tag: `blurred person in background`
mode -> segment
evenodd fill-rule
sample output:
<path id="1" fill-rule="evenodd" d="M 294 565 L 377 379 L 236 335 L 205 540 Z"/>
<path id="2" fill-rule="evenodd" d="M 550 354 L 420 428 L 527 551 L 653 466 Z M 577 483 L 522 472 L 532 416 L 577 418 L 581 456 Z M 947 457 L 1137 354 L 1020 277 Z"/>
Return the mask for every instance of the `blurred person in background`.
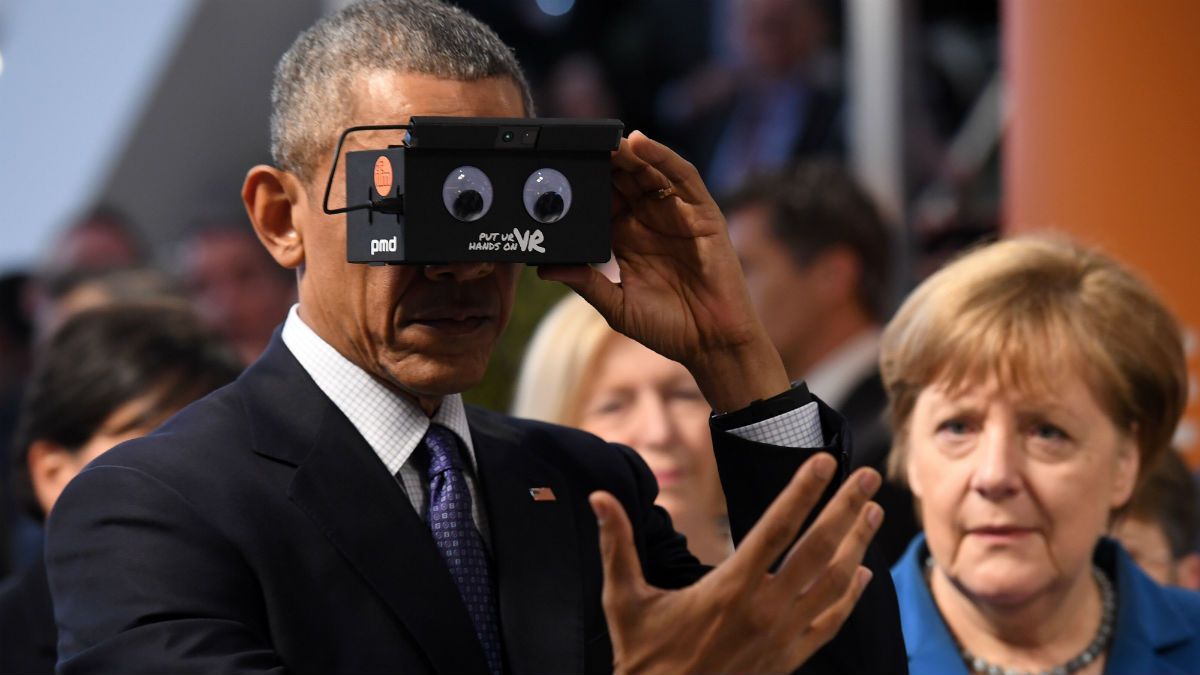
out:
<path id="1" fill-rule="evenodd" d="M 150 254 L 132 222 L 124 213 L 110 205 L 98 205 L 64 228 L 47 246 L 34 272 L 28 296 L 33 319 L 35 340 L 44 338 L 59 322 L 57 307 L 64 295 L 85 280 L 99 277 L 118 270 L 147 268 L 150 263 Z"/>
<path id="2" fill-rule="evenodd" d="M 1174 585 L 1193 590 L 1200 590 L 1200 511 L 1195 482 L 1183 460 L 1176 451 L 1166 452 L 1136 491 L 1128 508 L 1114 524 L 1112 534 L 1149 576 L 1162 585 Z"/>
<path id="3" fill-rule="evenodd" d="M 842 153 L 844 142 L 841 95 L 828 63 L 832 21 L 822 0 L 732 0 L 729 23 L 739 55 L 733 66 L 711 65 L 698 68 L 693 77 L 675 85 L 660 98 L 666 123 L 681 124 L 692 129 L 693 145 L 686 154 L 702 169 L 706 184 L 714 194 L 723 195 L 737 186 L 751 173 L 779 168 L 799 157 Z"/>
<path id="4" fill-rule="evenodd" d="M 592 55 L 586 52 L 577 52 L 568 55 L 557 62 L 550 73 L 546 89 L 546 109 L 545 116 L 575 118 L 615 118 L 619 116 L 616 99 L 601 63 Z"/>
<path id="5" fill-rule="evenodd" d="M 170 277 L 156 269 L 144 267 L 101 270 L 80 269 L 41 279 L 39 301 L 34 322 L 35 337 L 39 342 L 49 337 L 70 317 L 84 310 L 119 303 L 155 300 L 183 300 L 182 293 Z"/>
<path id="6" fill-rule="evenodd" d="M 893 569 L 911 673 L 1193 673 L 1200 662 L 1200 594 L 1156 584 L 1107 533 L 1114 516 L 1127 507 L 1141 472 L 1166 452 L 1187 400 L 1186 368 L 1180 330 L 1171 314 L 1140 281 L 1102 254 L 1066 242 L 1028 239 L 1000 242 L 968 254 L 929 278 L 908 298 L 883 333 L 881 363 L 896 435 L 891 467 L 905 478 L 918 502 L 924 530 Z"/>
<path id="7" fill-rule="evenodd" d="M 41 266 L 42 275 L 54 275 L 81 270 L 100 271 L 146 265 L 149 261 L 149 252 L 130 219 L 121 211 L 110 205 L 99 205 L 63 230 L 48 247 Z"/>
<path id="8" fill-rule="evenodd" d="M 0 276 L 0 457 L 4 457 L 15 428 L 20 399 L 31 358 L 32 324 L 28 306 L 29 273 L 11 272 Z M 33 548 L 40 539 L 35 536 L 27 543 L 28 533 L 14 522 L 14 505 L 6 488 L 9 478 L 8 463 L 0 461 L 0 563 L 0 578 L 6 576 L 14 564 L 13 551 Z M 14 542 L 14 537 L 19 538 L 21 543 Z"/>
<path id="9" fill-rule="evenodd" d="M 225 337 L 246 365 L 255 360 L 261 353 L 297 298 L 295 273 L 277 265 L 260 243 L 251 228 L 240 217 L 206 219 L 194 225 L 180 247 L 180 269 L 185 287 L 201 316 Z"/>
<path id="10" fill-rule="evenodd" d="M 27 291 L 30 281 L 29 274 L 22 272 L 12 272 L 0 276 L 0 400 L 7 400 L 23 381 L 28 369 L 32 331 L 32 325 L 27 306 Z"/>
<path id="11" fill-rule="evenodd" d="M 172 282 L 164 273 L 148 268 L 79 268 L 35 278 L 26 298 L 28 304 L 34 304 L 30 337 L 32 350 L 36 352 L 60 326 L 74 315 L 86 310 L 118 303 L 184 300 Z M 33 519 L 16 508 L 11 515 L 12 528 L 10 557 L 14 569 L 41 558 L 44 540 L 40 519 Z M 12 433 L 4 437 L 4 449 L 7 457 Z M 6 478 L 5 486 L 11 485 L 11 478 Z M 14 406 L 13 413 L 15 423 L 16 410 Z"/>
<path id="12" fill-rule="evenodd" d="M 581 428 L 610 442 L 631 446 L 644 459 L 657 479 L 659 493 L 655 503 L 667 511 L 676 530 L 686 537 L 689 550 L 704 564 L 715 565 L 732 553 L 732 539 L 708 426 L 711 409 L 687 369 L 611 329 L 601 315 L 583 299 L 573 294 L 560 301 L 541 322 L 525 354 L 516 388 L 513 415 Z"/>
<path id="13" fill-rule="evenodd" d="M 22 406 L 17 438 L 13 446 L 13 489 L 29 516 L 42 522 L 66 484 L 94 458 L 123 441 L 144 435 L 186 404 L 233 380 L 241 368 L 234 356 L 183 303 L 121 304 L 84 310 L 74 315 L 54 334 L 39 355 Z M 38 674 L 54 672 L 57 635 L 44 563 L 40 556 L 0 587 L 0 673 Z"/>
<path id="14" fill-rule="evenodd" d="M 880 330 L 890 310 L 891 237 L 874 204 L 841 164 L 833 160 L 809 160 L 782 172 L 753 175 L 723 203 L 733 243 L 741 263 L 751 299 L 792 380 L 804 379 L 812 391 L 845 417 L 854 439 L 853 466 L 868 466 L 884 471 L 892 444 L 885 415 L 887 399 L 878 370 Z M 917 530 L 910 492 L 895 483 L 885 483 L 876 497 L 889 516 L 875 540 L 890 564 L 896 562 Z"/>

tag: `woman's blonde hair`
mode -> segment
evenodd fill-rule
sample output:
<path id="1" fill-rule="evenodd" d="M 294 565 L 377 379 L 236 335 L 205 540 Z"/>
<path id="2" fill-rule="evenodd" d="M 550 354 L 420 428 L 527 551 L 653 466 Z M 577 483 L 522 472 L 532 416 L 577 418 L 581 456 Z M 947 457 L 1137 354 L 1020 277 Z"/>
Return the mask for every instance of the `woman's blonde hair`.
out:
<path id="1" fill-rule="evenodd" d="M 512 411 L 515 416 L 568 425 L 577 424 L 585 384 L 607 339 L 616 334 L 598 312 L 578 295 L 570 294 L 557 303 L 541 321 L 524 355 L 518 378 Z"/>
<path id="2" fill-rule="evenodd" d="M 881 347 L 881 374 L 888 394 L 894 441 L 888 472 L 897 479 L 905 480 L 907 426 L 918 394 L 931 383 L 945 383 L 952 391 L 995 378 L 999 385 L 1024 392 L 1047 392 L 1064 372 L 1079 373 L 1115 425 L 1137 438 L 1141 467 L 1149 468 L 1167 449 L 1187 402 L 1187 374 L 1181 332 L 1171 313 L 1144 284 L 1110 258 L 1094 250 L 1061 239 L 1023 238 L 994 243 L 965 255 L 930 277 L 911 294 L 885 329 Z"/>

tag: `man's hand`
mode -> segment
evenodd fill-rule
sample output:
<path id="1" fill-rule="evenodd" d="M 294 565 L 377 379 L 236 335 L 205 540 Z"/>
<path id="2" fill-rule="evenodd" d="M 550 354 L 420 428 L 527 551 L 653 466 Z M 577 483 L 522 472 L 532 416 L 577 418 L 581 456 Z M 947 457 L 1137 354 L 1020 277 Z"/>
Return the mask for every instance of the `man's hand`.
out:
<path id="1" fill-rule="evenodd" d="M 684 364 L 691 372 L 710 403 L 717 411 L 735 410 L 783 391 L 789 386 L 785 370 L 750 303 L 737 257 L 729 240 L 725 219 L 693 166 L 666 147 L 634 131 L 613 155 L 613 249 L 620 271 L 620 284 L 615 284 L 589 266 L 543 266 L 539 270 L 540 277 L 565 283 L 597 308 L 612 327 L 666 357 Z"/>
<path id="2" fill-rule="evenodd" d="M 880 485 L 880 476 L 871 469 L 861 469 L 851 476 L 773 574 L 769 569 L 788 547 L 837 468 L 834 458 L 820 453 L 805 463 L 730 558 L 689 588 L 670 592 L 646 584 L 632 539 L 632 528 L 617 499 L 604 492 L 592 493 L 590 500 L 599 522 L 604 574 L 603 603 L 614 651 L 616 673 L 684 673 L 704 675 L 723 673 L 791 673 L 837 633 L 871 578 L 870 570 L 859 565 L 882 519 L 882 508 L 868 501 Z"/>

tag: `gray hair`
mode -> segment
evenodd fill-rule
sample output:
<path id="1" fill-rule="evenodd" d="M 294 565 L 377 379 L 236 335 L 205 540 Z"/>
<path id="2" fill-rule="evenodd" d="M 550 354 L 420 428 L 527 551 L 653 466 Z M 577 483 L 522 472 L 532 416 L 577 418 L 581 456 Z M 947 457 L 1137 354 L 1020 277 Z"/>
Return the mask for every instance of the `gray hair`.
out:
<path id="1" fill-rule="evenodd" d="M 346 124 L 356 76 L 374 70 L 414 73 L 462 81 L 473 81 L 496 76 L 509 76 L 523 92 L 526 114 L 533 115 L 531 91 L 513 52 L 490 28 L 461 9 L 436 0 L 365 0 L 323 18 L 300 35 L 278 63 L 271 95 L 271 152 L 277 167 L 309 179 L 317 165 L 317 155 L 331 149 L 339 129 Z"/>

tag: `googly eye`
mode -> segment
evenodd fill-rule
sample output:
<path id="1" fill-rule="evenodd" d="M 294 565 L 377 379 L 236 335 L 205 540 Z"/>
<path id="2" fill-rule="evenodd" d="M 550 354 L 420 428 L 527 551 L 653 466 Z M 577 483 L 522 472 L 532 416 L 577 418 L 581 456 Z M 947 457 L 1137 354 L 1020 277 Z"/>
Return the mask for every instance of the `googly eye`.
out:
<path id="1" fill-rule="evenodd" d="M 564 217 L 570 209 L 572 201 L 572 194 L 570 182 L 561 172 L 550 168 L 542 168 L 532 173 L 525 182 L 523 200 L 527 213 L 535 220 L 541 223 L 553 223 Z"/>
<path id="2" fill-rule="evenodd" d="M 463 166 L 455 169 L 449 174 L 443 184 L 443 202 L 448 212 L 456 219 L 463 222 L 473 222 L 484 216 L 490 209 L 494 196 L 492 184 L 484 172 L 474 166 Z"/>

